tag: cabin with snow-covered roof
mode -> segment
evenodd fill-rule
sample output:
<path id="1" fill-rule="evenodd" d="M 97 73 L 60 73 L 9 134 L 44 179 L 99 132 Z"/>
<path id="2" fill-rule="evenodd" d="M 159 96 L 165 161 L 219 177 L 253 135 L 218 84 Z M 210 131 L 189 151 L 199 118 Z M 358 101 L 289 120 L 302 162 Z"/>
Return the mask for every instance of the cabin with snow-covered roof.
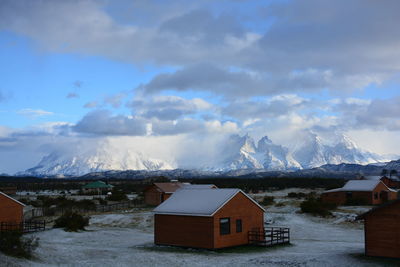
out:
<path id="1" fill-rule="evenodd" d="M 160 183 L 154 183 L 146 188 L 145 187 L 144 194 L 144 202 L 148 205 L 156 206 L 160 204 L 166 200 L 176 191 L 182 188 L 189 189 L 207 189 L 218 188 L 212 184 L 197 184 L 183 183 L 176 181 Z"/>
<path id="2" fill-rule="evenodd" d="M 378 180 L 350 180 L 341 188 L 334 189 L 326 191 L 321 195 L 322 202 L 334 203 L 338 205 L 349 204 L 357 204 L 374 205 L 378 205 L 388 201 L 397 199 L 397 191 L 386 186 L 382 181 Z"/>
<path id="3" fill-rule="evenodd" d="M 249 244 L 248 232 L 260 230 L 264 229 L 264 214 L 265 210 L 255 201 L 239 189 L 187 189 L 183 188 L 178 190 L 167 200 L 154 209 L 154 242 L 158 245 L 168 245 L 197 248 L 214 249 Z"/>

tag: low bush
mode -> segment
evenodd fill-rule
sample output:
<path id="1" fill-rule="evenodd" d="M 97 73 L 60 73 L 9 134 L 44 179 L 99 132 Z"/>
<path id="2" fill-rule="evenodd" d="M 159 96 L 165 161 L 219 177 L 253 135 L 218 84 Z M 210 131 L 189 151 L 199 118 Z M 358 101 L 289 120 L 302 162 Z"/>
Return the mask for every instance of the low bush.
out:
<path id="1" fill-rule="evenodd" d="M 261 202 L 259 203 L 261 204 L 265 206 L 266 206 L 270 205 L 274 203 L 274 197 L 270 196 L 265 196 Z"/>
<path id="2" fill-rule="evenodd" d="M 302 212 L 325 217 L 333 214 L 329 211 L 336 209 L 338 205 L 331 203 L 325 203 L 321 201 L 321 199 L 310 198 L 302 202 L 300 206 Z"/>
<path id="3" fill-rule="evenodd" d="M 297 198 L 297 199 L 301 198 L 305 198 L 307 196 L 306 194 L 301 192 L 299 193 L 293 192 L 289 192 L 291 193 L 288 193 L 287 197 L 292 198 Z"/>
<path id="4" fill-rule="evenodd" d="M 89 222 L 89 218 L 74 212 L 68 212 L 56 219 L 54 226 L 54 228 L 64 228 L 65 231 L 72 231 L 85 230 L 85 226 L 88 226 Z"/>
<path id="5" fill-rule="evenodd" d="M 0 233 L 0 251 L 4 253 L 11 256 L 23 258 L 32 258 L 32 252 L 37 248 L 39 243 L 39 239 L 35 237 L 31 237 L 27 238 L 22 236 L 22 231 L 5 231 Z"/>
<path id="6" fill-rule="evenodd" d="M 124 192 L 120 191 L 114 190 L 111 195 L 107 196 L 107 200 L 112 201 L 121 201 L 128 200 L 128 198 L 126 194 Z"/>

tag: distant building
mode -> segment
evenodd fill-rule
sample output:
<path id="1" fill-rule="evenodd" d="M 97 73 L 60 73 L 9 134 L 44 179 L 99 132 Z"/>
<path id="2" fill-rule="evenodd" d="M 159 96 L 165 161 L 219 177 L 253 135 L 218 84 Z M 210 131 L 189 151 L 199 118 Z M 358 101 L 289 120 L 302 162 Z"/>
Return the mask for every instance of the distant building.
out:
<path id="1" fill-rule="evenodd" d="M 173 193 L 179 189 L 183 188 L 192 189 L 203 189 L 218 188 L 214 185 L 202 184 L 197 184 L 193 185 L 189 183 L 181 183 L 177 181 L 161 183 L 154 183 L 146 188 L 144 191 L 144 201 L 147 205 L 151 205 L 155 206 L 160 204 L 169 198 Z"/>
<path id="2" fill-rule="evenodd" d="M 395 200 L 375 208 L 357 217 L 360 220 L 364 220 L 365 244 L 365 254 L 368 256 L 389 257 L 394 258 L 400 258 L 400 200 Z"/>
<path id="3" fill-rule="evenodd" d="M 12 223 L 21 223 L 23 220 L 23 210 L 25 206 L 26 205 L 17 200 L 2 192 L 0 192 L 0 224 L 1 222 Z"/>
<path id="4" fill-rule="evenodd" d="M 400 178 L 396 176 L 386 177 L 388 176 L 384 176 L 380 178 L 380 179 L 384 184 L 390 188 L 400 189 Z"/>
<path id="5" fill-rule="evenodd" d="M 112 190 L 114 186 L 106 183 L 102 181 L 96 181 L 87 184 L 82 187 L 82 191 L 86 193 L 95 193 L 100 194 L 105 193 Z"/>
<path id="6" fill-rule="evenodd" d="M 397 199 L 397 191 L 389 188 L 380 180 L 350 180 L 341 188 L 334 189 L 326 191 L 320 196 L 323 202 L 335 203 L 335 204 L 339 205 L 355 203 L 369 205 L 376 205 L 381 204 L 390 200 Z"/>
<path id="7" fill-rule="evenodd" d="M 154 221 L 154 242 L 158 245 L 169 245 L 198 248 L 213 249 L 249 244 L 249 231 L 262 231 L 264 226 L 264 214 L 265 210 L 256 202 L 242 191 L 238 189 L 182 189 L 177 191 L 167 200 L 154 209 L 155 216 Z"/>

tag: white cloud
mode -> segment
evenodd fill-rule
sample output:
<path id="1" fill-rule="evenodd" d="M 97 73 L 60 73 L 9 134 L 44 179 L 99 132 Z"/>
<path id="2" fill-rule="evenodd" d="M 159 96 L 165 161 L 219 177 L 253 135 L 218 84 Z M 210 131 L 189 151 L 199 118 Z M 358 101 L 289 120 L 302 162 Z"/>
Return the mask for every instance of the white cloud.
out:
<path id="1" fill-rule="evenodd" d="M 37 109 L 25 108 L 27 109 L 22 109 L 18 111 L 17 110 L 17 114 L 28 117 L 29 118 L 34 119 L 45 116 L 49 116 L 55 114 L 52 112 L 46 111 L 41 109 Z"/>

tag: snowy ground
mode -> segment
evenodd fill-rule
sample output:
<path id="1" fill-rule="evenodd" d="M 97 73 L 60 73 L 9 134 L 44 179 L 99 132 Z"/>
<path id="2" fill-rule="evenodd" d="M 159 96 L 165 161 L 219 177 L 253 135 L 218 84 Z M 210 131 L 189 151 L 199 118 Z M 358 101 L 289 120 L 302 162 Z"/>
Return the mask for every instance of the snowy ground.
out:
<path id="1" fill-rule="evenodd" d="M 0 266 L 119 266 L 258 266 L 262 265 L 269 266 L 400 266 L 400 261 L 375 259 L 362 256 L 364 250 L 363 227 L 360 223 L 347 222 L 339 219 L 347 216 L 355 211 L 360 213 L 364 209 L 347 207 L 334 218 L 325 219 L 297 213 L 298 209 L 296 203 L 288 199 L 284 206 L 267 208 L 266 219 L 275 225 L 291 227 L 291 245 L 269 248 L 255 248 L 249 247 L 224 250 L 218 252 L 167 247 L 158 247 L 153 245 L 153 218 L 150 210 L 135 210 L 113 214 L 92 215 L 87 231 L 76 233 L 65 232 L 59 229 L 55 229 L 35 234 L 40 240 L 40 247 L 35 251 L 36 259 L 30 261 L 11 258 L 0 254 Z M 279 201 L 284 202 L 284 193 Z"/>

